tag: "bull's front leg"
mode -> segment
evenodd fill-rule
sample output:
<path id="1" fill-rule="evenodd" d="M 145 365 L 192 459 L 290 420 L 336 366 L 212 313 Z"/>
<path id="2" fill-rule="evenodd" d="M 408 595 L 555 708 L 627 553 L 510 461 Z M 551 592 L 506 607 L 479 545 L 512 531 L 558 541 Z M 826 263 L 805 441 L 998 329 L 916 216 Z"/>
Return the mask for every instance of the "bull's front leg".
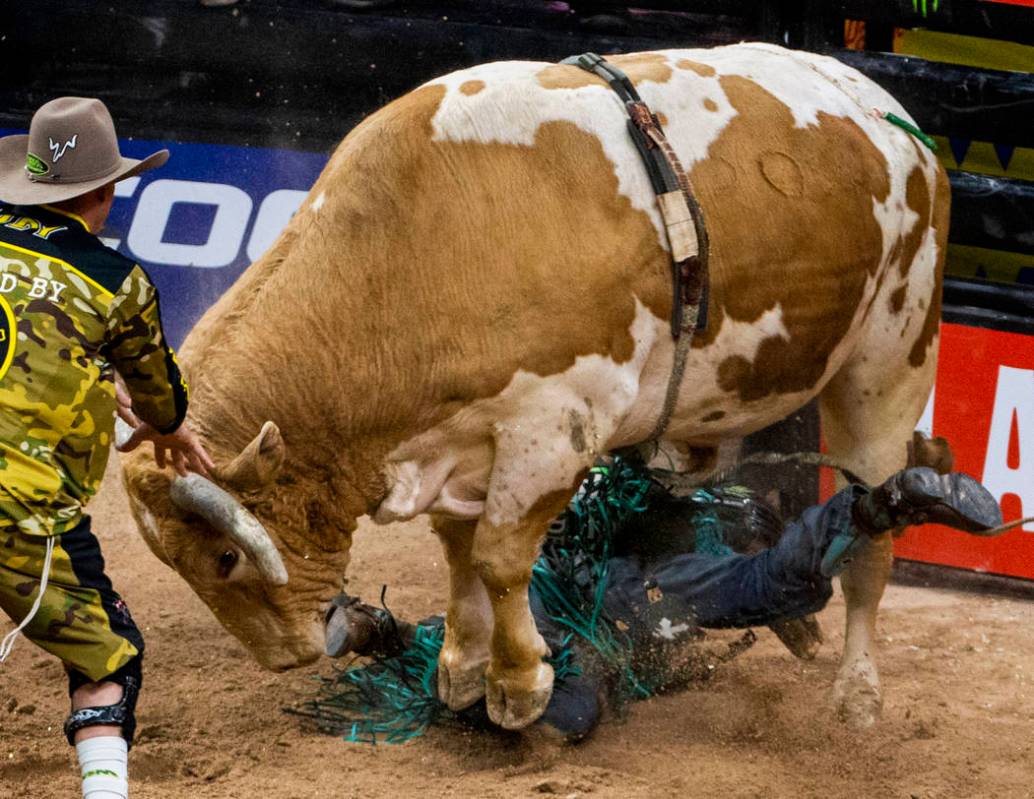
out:
<path id="1" fill-rule="evenodd" d="M 516 524 L 494 525 L 484 518 L 479 525 L 474 544 L 474 562 L 488 593 L 494 617 L 494 627 L 491 640 L 491 658 L 485 677 L 487 710 L 491 721 L 506 729 L 520 729 L 535 721 L 545 710 L 552 693 L 553 668 L 542 659 L 548 654 L 548 649 L 536 626 L 530 610 L 528 594 L 532 566 L 550 519 L 564 507 L 569 494 L 552 500 L 549 511 L 532 513 Z"/>
<path id="2" fill-rule="evenodd" d="M 486 589 L 472 562 L 472 548 L 478 521 L 463 521 L 434 517 L 431 525 L 441 541 L 449 569 L 449 599 L 447 608 L 444 643 L 439 657 L 438 690 L 439 697 L 451 710 L 458 711 L 470 706 L 485 694 L 484 676 L 489 660 L 489 647 L 493 620 L 492 609 Z"/>
<path id="3" fill-rule="evenodd" d="M 597 444 L 609 440 L 623 407 L 615 407 L 620 391 L 592 399 L 562 392 L 559 385 L 547 383 L 541 395 L 525 402 L 519 422 L 494 424 L 495 455 L 483 513 L 474 538 L 472 559 L 488 593 L 494 616 L 490 662 L 485 676 L 487 709 L 491 721 L 507 729 L 520 729 L 532 723 L 544 712 L 552 694 L 553 668 L 542 660 L 549 652 L 530 611 L 528 592 L 532 569 L 549 524 L 564 508 L 599 455 Z"/>

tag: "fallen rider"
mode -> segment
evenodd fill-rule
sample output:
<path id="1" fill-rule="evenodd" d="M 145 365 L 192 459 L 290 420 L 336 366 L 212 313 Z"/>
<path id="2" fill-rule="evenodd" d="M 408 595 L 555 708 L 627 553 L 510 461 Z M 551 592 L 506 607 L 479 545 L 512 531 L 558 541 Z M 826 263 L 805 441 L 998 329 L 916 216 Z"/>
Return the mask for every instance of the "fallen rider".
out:
<path id="1" fill-rule="evenodd" d="M 753 643 L 751 633 L 717 657 L 699 645 L 703 628 L 744 628 L 798 619 L 823 608 L 832 594 L 831 580 L 874 537 L 895 528 L 930 522 L 977 534 L 997 534 L 1002 515 L 993 497 L 974 478 L 958 473 L 942 475 L 926 467 L 905 469 L 871 491 L 853 484 L 786 524 L 745 489 L 735 486 L 698 489 L 686 496 L 674 496 L 650 476 L 619 461 L 593 470 L 566 511 L 552 525 L 532 574 L 531 605 L 539 629 L 549 645 L 556 681 L 552 698 L 541 720 L 572 742 L 588 736 L 599 721 L 603 699 L 613 705 L 663 692 L 708 675 L 715 665 Z M 318 727 L 353 740 L 406 740 L 434 721 L 450 718 L 477 726 L 490 726 L 482 703 L 453 715 L 436 699 L 434 670 L 444 631 L 440 615 L 413 625 L 395 619 L 389 612 L 341 594 L 328 615 L 327 652 L 334 657 L 352 653 L 376 658 L 373 664 L 349 667 L 324 682 L 319 698 L 294 711 L 315 719 Z"/>

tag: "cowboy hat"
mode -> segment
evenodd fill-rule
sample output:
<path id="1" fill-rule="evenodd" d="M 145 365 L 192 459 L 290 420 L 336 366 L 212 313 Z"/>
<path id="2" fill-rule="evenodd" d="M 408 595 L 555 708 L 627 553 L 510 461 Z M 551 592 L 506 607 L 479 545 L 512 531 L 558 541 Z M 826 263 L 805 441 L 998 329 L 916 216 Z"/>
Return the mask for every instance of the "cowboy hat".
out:
<path id="1" fill-rule="evenodd" d="M 61 97 L 44 104 L 33 115 L 28 135 L 13 135 L 0 138 L 0 200 L 17 205 L 33 205 L 58 202 L 78 196 L 110 183 L 125 179 L 164 164 L 169 156 L 168 150 L 160 150 L 141 161 L 124 157 L 120 154 L 114 125 L 109 111 L 100 100 L 92 98 Z"/>

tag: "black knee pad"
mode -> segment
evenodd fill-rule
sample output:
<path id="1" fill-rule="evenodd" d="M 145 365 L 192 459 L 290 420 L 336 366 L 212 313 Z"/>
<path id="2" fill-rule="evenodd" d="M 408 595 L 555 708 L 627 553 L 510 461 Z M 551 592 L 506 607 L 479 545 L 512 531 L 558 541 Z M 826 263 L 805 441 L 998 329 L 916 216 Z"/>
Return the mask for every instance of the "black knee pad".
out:
<path id="1" fill-rule="evenodd" d="M 139 655 L 112 674 L 99 682 L 111 682 L 121 685 L 123 689 L 123 696 L 117 704 L 79 709 L 72 712 L 65 721 L 64 732 L 70 745 L 74 745 L 74 736 L 77 731 L 86 727 L 108 725 L 119 726 L 123 737 L 131 749 L 136 727 L 135 710 L 142 681 L 141 660 Z M 69 691 L 70 695 L 80 687 L 93 682 L 77 671 L 69 671 Z"/>

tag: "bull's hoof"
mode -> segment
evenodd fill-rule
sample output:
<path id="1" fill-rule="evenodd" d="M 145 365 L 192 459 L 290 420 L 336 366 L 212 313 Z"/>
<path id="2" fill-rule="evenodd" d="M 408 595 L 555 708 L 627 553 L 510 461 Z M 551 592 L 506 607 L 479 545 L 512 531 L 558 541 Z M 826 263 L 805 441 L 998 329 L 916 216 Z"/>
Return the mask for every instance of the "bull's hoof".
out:
<path id="1" fill-rule="evenodd" d="M 485 673 L 488 663 L 487 657 L 473 662 L 469 662 L 458 657 L 452 656 L 444 647 L 439 657 L 438 670 L 438 697 L 453 711 L 460 711 L 474 704 L 485 695 Z"/>
<path id="2" fill-rule="evenodd" d="M 770 628 L 793 655 L 803 660 L 813 660 L 817 655 L 823 640 L 821 628 L 815 616 L 809 615 L 800 618 L 782 619 L 771 624 Z"/>
<path id="3" fill-rule="evenodd" d="M 488 715 L 492 722 L 505 729 L 516 730 L 526 727 L 541 717 L 551 699 L 554 673 L 551 665 L 540 661 L 531 670 L 521 671 L 510 670 L 494 674 L 491 667 L 486 675 L 486 700 Z"/>
<path id="4" fill-rule="evenodd" d="M 850 728 L 856 730 L 870 729 L 881 717 L 883 701 L 877 673 L 871 664 L 857 664 L 841 672 L 834 685 L 834 699 L 838 718 Z"/>

